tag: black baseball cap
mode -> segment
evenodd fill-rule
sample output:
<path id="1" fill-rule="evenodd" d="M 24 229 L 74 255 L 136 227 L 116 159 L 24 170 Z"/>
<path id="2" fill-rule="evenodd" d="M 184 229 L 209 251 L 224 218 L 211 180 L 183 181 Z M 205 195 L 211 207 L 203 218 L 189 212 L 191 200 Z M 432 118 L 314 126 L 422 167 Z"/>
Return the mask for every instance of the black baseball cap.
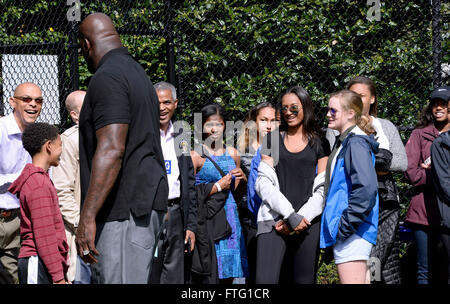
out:
<path id="1" fill-rule="evenodd" d="M 442 86 L 433 90 L 433 91 L 430 96 L 430 100 L 439 99 L 441 99 L 447 102 L 450 100 L 450 86 Z"/>

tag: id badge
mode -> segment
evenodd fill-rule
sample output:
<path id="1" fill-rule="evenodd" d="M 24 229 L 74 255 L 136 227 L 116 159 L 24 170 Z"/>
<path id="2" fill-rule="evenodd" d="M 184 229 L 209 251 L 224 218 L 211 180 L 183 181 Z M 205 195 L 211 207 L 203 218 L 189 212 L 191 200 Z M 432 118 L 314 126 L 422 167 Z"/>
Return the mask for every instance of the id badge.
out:
<path id="1" fill-rule="evenodd" d="M 165 164 L 166 172 L 167 174 L 171 174 L 171 160 L 165 160 Z"/>

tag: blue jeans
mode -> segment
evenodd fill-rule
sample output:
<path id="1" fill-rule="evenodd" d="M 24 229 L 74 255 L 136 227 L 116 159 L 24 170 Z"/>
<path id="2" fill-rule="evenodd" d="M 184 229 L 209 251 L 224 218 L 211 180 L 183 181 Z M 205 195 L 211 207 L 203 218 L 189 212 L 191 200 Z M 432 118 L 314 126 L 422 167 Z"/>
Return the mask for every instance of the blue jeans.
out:
<path id="1" fill-rule="evenodd" d="M 450 284 L 450 231 L 449 229 L 445 229 L 443 232 L 442 230 L 440 236 L 446 252 L 447 254 L 447 284 Z"/>
<path id="2" fill-rule="evenodd" d="M 80 256 L 77 256 L 77 265 L 75 279 L 73 283 L 74 284 L 91 284 L 91 274 L 90 265 L 83 262 L 83 261 Z"/>
<path id="3" fill-rule="evenodd" d="M 437 246 L 438 239 L 437 233 L 427 226 L 414 224 L 411 227 L 413 231 L 417 249 L 417 284 L 427 284 L 432 283 L 432 274 L 433 258 L 435 254 Z"/>

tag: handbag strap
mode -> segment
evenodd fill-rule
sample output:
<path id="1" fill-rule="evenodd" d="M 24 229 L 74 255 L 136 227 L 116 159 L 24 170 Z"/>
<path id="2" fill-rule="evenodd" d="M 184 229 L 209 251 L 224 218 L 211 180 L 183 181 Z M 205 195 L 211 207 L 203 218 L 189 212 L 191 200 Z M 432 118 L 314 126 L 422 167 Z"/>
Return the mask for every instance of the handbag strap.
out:
<path id="1" fill-rule="evenodd" d="M 211 156 L 210 156 L 208 151 L 205 149 L 203 149 L 203 156 L 204 156 L 211 161 L 211 162 L 219 172 L 223 178 L 226 174 L 224 172 Z"/>
<path id="2" fill-rule="evenodd" d="M 211 161 L 211 162 L 219 172 L 222 177 L 224 177 L 226 174 L 224 172 L 211 156 L 210 156 L 208 151 L 205 149 L 203 149 L 203 153 L 202 156 L 204 156 Z M 234 191 L 234 187 L 230 187 L 231 194 L 233 195 Z M 232 185 L 234 185 L 234 177 L 231 184 Z M 224 144 L 224 148 L 226 149 L 226 147 Z"/>

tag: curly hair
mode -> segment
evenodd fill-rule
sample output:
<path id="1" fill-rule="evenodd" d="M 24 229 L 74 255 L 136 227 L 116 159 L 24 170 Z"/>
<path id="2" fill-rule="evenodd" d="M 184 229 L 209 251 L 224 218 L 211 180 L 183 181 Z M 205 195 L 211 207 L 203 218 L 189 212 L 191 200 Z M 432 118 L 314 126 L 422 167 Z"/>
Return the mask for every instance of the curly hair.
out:
<path id="1" fill-rule="evenodd" d="M 418 129 L 424 128 L 431 124 L 435 124 L 435 119 L 432 112 L 432 109 L 439 100 L 440 99 L 432 99 L 427 106 L 423 108 L 420 114 L 419 120 L 416 126 L 416 128 L 420 128 Z"/>
<path id="2" fill-rule="evenodd" d="M 41 151 L 43 145 L 49 140 L 55 140 L 58 136 L 58 130 L 56 127 L 46 123 L 33 123 L 26 127 L 22 135 L 22 140 L 23 146 L 29 153 L 32 157 Z"/>

